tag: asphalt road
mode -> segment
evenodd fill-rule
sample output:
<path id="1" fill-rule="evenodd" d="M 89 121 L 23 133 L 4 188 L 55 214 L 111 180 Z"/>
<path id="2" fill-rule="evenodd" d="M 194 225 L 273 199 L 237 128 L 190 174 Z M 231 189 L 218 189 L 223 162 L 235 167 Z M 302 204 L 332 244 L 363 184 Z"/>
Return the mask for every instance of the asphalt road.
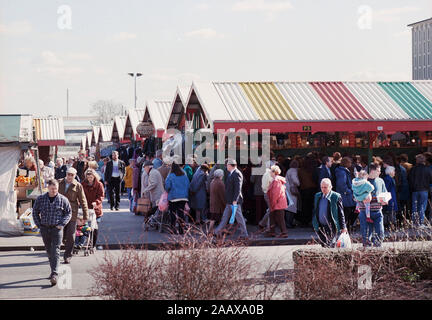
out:
<path id="1" fill-rule="evenodd" d="M 81 252 L 78 256 L 74 256 L 70 265 L 60 265 L 71 269 L 67 270 L 71 276 L 70 283 L 63 281 L 55 287 L 51 287 L 47 278 L 50 272 L 48 261 L 45 253 L 40 251 L 20 251 L 0 252 L 0 299 L 99 299 L 91 294 L 93 279 L 88 271 L 96 269 L 106 253 L 116 257 L 121 254 L 121 250 L 103 250 L 85 258 Z M 257 266 L 251 278 L 261 277 L 271 264 L 277 263 L 280 270 L 292 270 L 294 266 L 291 253 L 299 249 L 321 248 L 319 246 L 302 245 L 298 246 L 245 247 L 250 258 L 257 262 Z M 399 242 L 397 243 L 385 243 L 384 247 L 410 248 L 415 247 L 432 246 L 432 242 Z M 149 254 L 160 254 L 160 251 L 148 251 Z M 360 247 L 355 244 L 355 248 Z"/>

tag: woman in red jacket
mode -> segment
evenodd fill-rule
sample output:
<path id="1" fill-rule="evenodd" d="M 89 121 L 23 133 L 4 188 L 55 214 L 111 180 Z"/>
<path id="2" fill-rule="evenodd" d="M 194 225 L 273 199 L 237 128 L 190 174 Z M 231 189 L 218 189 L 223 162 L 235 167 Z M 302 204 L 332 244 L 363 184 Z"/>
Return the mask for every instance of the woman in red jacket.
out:
<path id="1" fill-rule="evenodd" d="M 102 201 L 104 198 L 104 188 L 103 184 L 99 180 L 99 176 L 94 169 L 88 169 L 85 173 L 85 179 L 82 183 L 83 188 L 85 193 L 89 209 L 94 209 L 97 219 L 97 223 L 99 224 L 101 220 L 103 214 L 102 207 Z M 93 247 L 96 247 L 97 238 L 98 234 L 98 229 L 93 230 Z"/>
<path id="2" fill-rule="evenodd" d="M 270 229 L 266 236 L 272 237 L 276 237 L 275 229 L 276 225 L 282 230 L 278 237 L 286 238 L 288 236 L 284 217 L 285 213 L 285 210 L 288 206 L 286 194 L 286 189 L 285 185 L 286 181 L 281 175 L 280 177 L 281 169 L 276 165 L 271 167 L 271 176 L 273 180 L 268 189 L 267 194 L 269 199 L 270 207 Z"/>

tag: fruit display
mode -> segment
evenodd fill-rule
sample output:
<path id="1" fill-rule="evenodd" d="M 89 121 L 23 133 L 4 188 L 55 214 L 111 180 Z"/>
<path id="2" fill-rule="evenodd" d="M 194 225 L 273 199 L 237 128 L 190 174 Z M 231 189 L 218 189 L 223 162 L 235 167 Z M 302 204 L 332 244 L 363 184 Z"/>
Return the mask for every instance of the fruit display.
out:
<path id="1" fill-rule="evenodd" d="M 29 186 L 31 183 L 31 178 L 28 177 L 18 176 L 15 180 L 17 184 L 17 186 L 21 187 L 25 186 Z"/>

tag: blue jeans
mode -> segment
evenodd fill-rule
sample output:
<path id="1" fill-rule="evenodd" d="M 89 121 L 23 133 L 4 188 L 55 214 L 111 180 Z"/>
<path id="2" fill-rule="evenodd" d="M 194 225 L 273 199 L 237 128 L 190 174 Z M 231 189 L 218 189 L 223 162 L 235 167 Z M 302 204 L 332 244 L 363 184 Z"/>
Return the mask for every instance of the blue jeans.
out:
<path id="1" fill-rule="evenodd" d="M 428 191 L 418 191 L 412 193 L 412 214 L 413 220 L 416 224 L 418 223 L 421 225 L 424 223 L 425 213 L 426 208 L 428 199 Z M 419 216 L 419 221 L 417 220 L 418 214 Z"/>
<path id="2" fill-rule="evenodd" d="M 129 206 L 130 204 L 130 212 L 133 212 L 133 189 L 131 188 L 126 188 L 129 201 L 130 201 Z"/>
<path id="3" fill-rule="evenodd" d="M 376 238 L 373 245 L 380 247 L 384 239 L 384 230 L 383 215 L 381 211 L 370 211 L 370 217 L 373 221 L 373 223 L 368 223 L 366 220 L 366 214 L 365 210 L 361 210 L 358 217 L 360 222 L 360 229 L 362 237 L 363 246 L 367 246 L 372 240 L 372 235 L 375 228 Z"/>
<path id="4" fill-rule="evenodd" d="M 60 262 L 60 248 L 62 243 L 63 233 L 63 229 L 60 230 L 56 227 L 50 227 L 41 225 L 40 230 L 41 234 L 49 260 L 50 264 L 51 271 L 51 275 L 54 274 L 58 275 L 58 270 Z"/>

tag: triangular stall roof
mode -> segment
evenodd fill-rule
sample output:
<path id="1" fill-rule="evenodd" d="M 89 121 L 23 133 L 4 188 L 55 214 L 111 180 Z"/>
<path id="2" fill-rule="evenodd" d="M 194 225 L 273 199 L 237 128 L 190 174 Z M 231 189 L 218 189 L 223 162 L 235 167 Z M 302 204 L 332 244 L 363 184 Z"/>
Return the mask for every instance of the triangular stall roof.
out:
<path id="1" fill-rule="evenodd" d="M 167 120 L 168 119 L 171 106 L 171 101 L 167 100 L 151 100 L 147 101 L 145 110 L 144 115 L 144 121 L 149 121 L 153 124 L 155 131 L 156 137 L 162 137 L 163 133 L 165 132 Z"/>
<path id="2" fill-rule="evenodd" d="M 101 124 L 100 127 L 98 143 L 105 142 L 111 142 L 111 138 L 112 132 L 113 124 Z"/>
<path id="3" fill-rule="evenodd" d="M 187 99 L 189 95 L 190 89 L 191 91 L 191 86 L 178 86 L 172 103 L 170 114 L 167 121 L 166 129 L 174 128 L 180 130 L 182 130 L 184 126 L 184 118 L 186 106 Z"/>
<path id="4" fill-rule="evenodd" d="M 111 139 L 114 142 L 122 142 L 124 134 L 126 121 L 126 116 L 116 116 L 114 119 L 114 123 L 113 123 Z"/>
<path id="5" fill-rule="evenodd" d="M 145 111 L 145 109 L 129 109 L 126 118 L 125 127 L 123 137 L 126 140 L 131 140 L 132 138 L 137 141 L 139 141 L 143 139 L 137 134 L 136 129 L 139 123 L 143 120 Z"/>

